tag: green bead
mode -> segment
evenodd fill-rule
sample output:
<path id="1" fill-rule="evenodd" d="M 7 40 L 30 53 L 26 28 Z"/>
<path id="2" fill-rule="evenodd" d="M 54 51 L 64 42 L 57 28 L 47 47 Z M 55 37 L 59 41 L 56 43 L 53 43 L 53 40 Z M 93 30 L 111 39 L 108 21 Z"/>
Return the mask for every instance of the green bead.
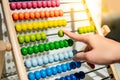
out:
<path id="1" fill-rule="evenodd" d="M 49 44 L 44 44 L 45 51 L 49 51 L 50 49 Z"/>
<path id="2" fill-rule="evenodd" d="M 40 52 L 44 52 L 44 45 L 43 44 L 39 44 L 39 50 Z"/>
<path id="3" fill-rule="evenodd" d="M 50 42 L 49 44 L 50 50 L 56 49 L 55 48 L 55 46 L 53 42 Z"/>
<path id="4" fill-rule="evenodd" d="M 29 35 L 25 35 L 24 38 L 25 42 L 28 43 L 30 42 L 30 38 Z"/>
<path id="5" fill-rule="evenodd" d="M 28 53 L 26 48 L 24 46 L 22 49 L 21 47 L 21 52 L 23 56 L 26 56 L 27 54 Z"/>
<path id="6" fill-rule="evenodd" d="M 30 54 L 30 56 L 33 52 L 33 48 L 30 46 L 26 48 L 28 49 L 27 50 L 28 54 Z"/>
<path id="7" fill-rule="evenodd" d="M 64 34 L 63 30 L 59 30 L 58 32 L 58 36 L 61 37 L 65 36 L 64 35 Z"/>
<path id="8" fill-rule="evenodd" d="M 46 35 L 43 31 L 41 34 L 41 40 L 46 40 Z"/>
<path id="9" fill-rule="evenodd" d="M 36 34 L 35 35 L 37 41 L 41 40 L 41 35 L 38 33 Z"/>
<path id="10" fill-rule="evenodd" d="M 61 48 L 65 47 L 64 46 L 64 41 L 62 40 L 59 41 L 60 47 Z"/>
<path id="11" fill-rule="evenodd" d="M 30 40 L 33 42 L 36 41 L 36 38 L 34 34 L 31 34 L 30 36 Z"/>
<path id="12" fill-rule="evenodd" d="M 64 47 L 68 47 L 69 45 L 67 40 L 63 40 L 64 44 Z"/>
<path id="13" fill-rule="evenodd" d="M 38 53 L 39 51 L 39 47 L 36 45 L 33 46 L 33 51 L 34 53 Z"/>
<path id="14" fill-rule="evenodd" d="M 68 39 L 67 41 L 70 47 L 71 46 L 75 43 L 74 42 L 72 39 Z"/>
<path id="15" fill-rule="evenodd" d="M 18 42 L 21 44 L 25 43 L 24 42 L 24 37 L 22 36 L 18 36 Z"/>
<path id="16" fill-rule="evenodd" d="M 56 41 L 54 42 L 55 48 L 56 49 L 60 48 L 60 45 L 58 41 Z"/>

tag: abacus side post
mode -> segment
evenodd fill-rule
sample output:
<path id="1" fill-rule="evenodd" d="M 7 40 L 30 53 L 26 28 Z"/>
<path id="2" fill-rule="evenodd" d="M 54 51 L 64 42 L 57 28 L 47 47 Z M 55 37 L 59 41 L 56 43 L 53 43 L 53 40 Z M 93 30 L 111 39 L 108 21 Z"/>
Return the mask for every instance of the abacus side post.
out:
<path id="1" fill-rule="evenodd" d="M 13 23 L 11 12 L 10 14 L 11 10 L 10 12 L 9 1 L 7 0 L 2 0 L 2 6 L 4 14 L 4 17 L 6 21 L 6 24 L 9 35 L 9 37 L 11 44 L 12 48 L 13 56 L 17 70 L 18 75 L 20 80 L 28 80 L 26 71 L 22 57 L 19 45 L 17 40 L 17 36 L 14 28 L 14 21 Z"/>

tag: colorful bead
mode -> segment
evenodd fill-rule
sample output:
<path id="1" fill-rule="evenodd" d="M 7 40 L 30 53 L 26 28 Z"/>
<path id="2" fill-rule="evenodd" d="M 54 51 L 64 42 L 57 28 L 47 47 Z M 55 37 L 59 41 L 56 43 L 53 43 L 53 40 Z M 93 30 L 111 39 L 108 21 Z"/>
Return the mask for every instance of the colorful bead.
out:
<path id="1" fill-rule="evenodd" d="M 31 68 L 32 66 L 31 61 L 29 59 L 24 62 L 24 63 L 27 68 Z"/>
<path id="2" fill-rule="evenodd" d="M 33 54 L 33 49 L 30 45 L 28 48 L 27 46 L 27 50 L 29 55 Z"/>
<path id="3" fill-rule="evenodd" d="M 28 54 L 27 50 L 24 46 L 23 48 L 21 48 L 22 55 L 25 56 Z"/>
<path id="4" fill-rule="evenodd" d="M 64 35 L 64 34 L 63 30 L 59 30 L 58 32 L 58 36 L 61 37 L 65 36 Z"/>
<path id="5" fill-rule="evenodd" d="M 42 57 L 38 57 L 37 60 L 39 66 L 42 66 L 43 64 L 43 62 Z"/>
<path id="6" fill-rule="evenodd" d="M 36 79 L 39 80 L 41 77 L 40 71 L 35 71 L 34 74 Z"/>
<path id="7" fill-rule="evenodd" d="M 30 72 L 29 74 L 28 72 L 28 79 L 31 80 L 35 80 L 35 76 L 34 73 Z"/>
<path id="8" fill-rule="evenodd" d="M 22 36 L 18 36 L 18 42 L 21 44 L 25 43 L 24 42 L 24 37 Z"/>
<path id="9" fill-rule="evenodd" d="M 34 57 L 32 60 L 31 58 L 32 67 L 36 67 L 38 64 L 36 59 Z"/>

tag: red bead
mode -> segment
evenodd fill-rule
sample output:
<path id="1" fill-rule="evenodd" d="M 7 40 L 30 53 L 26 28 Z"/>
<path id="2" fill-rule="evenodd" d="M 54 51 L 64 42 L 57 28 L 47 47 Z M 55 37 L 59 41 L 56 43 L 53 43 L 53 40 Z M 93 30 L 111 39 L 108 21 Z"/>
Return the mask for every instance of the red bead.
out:
<path id="1" fill-rule="evenodd" d="M 56 7 L 56 2 L 53 0 L 51 2 L 52 7 Z"/>
<path id="2" fill-rule="evenodd" d="M 42 5 L 41 1 L 37 1 L 37 7 L 40 8 L 42 7 Z"/>
<path id="3" fill-rule="evenodd" d="M 60 5 L 60 0 L 56 0 L 56 6 L 59 7 Z"/>
<path id="4" fill-rule="evenodd" d="M 32 2 L 27 2 L 27 7 L 28 9 L 32 8 Z"/>
<path id="5" fill-rule="evenodd" d="M 35 8 L 37 8 L 37 2 L 35 1 L 32 2 L 32 7 Z"/>
<path id="6" fill-rule="evenodd" d="M 14 2 L 10 2 L 10 6 L 11 10 L 15 10 L 16 8 L 16 3 Z"/>
<path id="7" fill-rule="evenodd" d="M 27 7 L 27 3 L 26 2 L 22 2 L 21 5 L 22 5 L 22 9 L 26 9 Z"/>
<path id="8" fill-rule="evenodd" d="M 51 7 L 52 3 L 51 5 L 51 1 L 47 1 L 47 7 Z"/>
<path id="9" fill-rule="evenodd" d="M 21 2 L 17 2 L 16 5 L 16 7 L 18 10 L 21 9 L 22 5 L 21 7 Z"/>
<path id="10" fill-rule="evenodd" d="M 43 8 L 47 7 L 47 2 L 46 1 L 42 1 L 42 6 Z"/>
<path id="11" fill-rule="evenodd" d="M 95 69 L 95 65 L 87 62 L 87 64 L 91 67 L 89 68 Z"/>

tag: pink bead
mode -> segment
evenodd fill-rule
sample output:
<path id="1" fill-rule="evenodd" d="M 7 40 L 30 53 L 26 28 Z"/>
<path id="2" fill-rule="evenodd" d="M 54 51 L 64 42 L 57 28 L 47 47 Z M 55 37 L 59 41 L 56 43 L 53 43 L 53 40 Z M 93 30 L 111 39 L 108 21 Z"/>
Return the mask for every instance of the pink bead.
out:
<path id="1" fill-rule="evenodd" d="M 47 7 L 51 7 L 51 1 L 47 1 Z"/>
<path id="2" fill-rule="evenodd" d="M 16 8 L 16 3 L 15 2 L 11 2 L 10 5 L 11 10 L 15 10 Z"/>
<path id="3" fill-rule="evenodd" d="M 40 8 L 42 7 L 42 5 L 41 1 L 38 1 L 37 3 L 37 7 Z"/>
<path id="4" fill-rule="evenodd" d="M 26 9 L 27 7 L 27 3 L 26 2 L 22 2 L 21 5 L 22 5 L 22 9 Z"/>
<path id="5" fill-rule="evenodd" d="M 47 2 L 46 1 L 42 1 L 42 6 L 43 8 L 47 7 Z"/>
<path id="6" fill-rule="evenodd" d="M 56 2 L 53 0 L 51 2 L 52 7 L 55 7 L 56 6 Z"/>
<path id="7" fill-rule="evenodd" d="M 16 5 L 16 7 L 18 10 L 21 9 L 22 5 L 21 7 L 21 2 L 17 2 Z"/>
<path id="8" fill-rule="evenodd" d="M 32 7 L 35 8 L 37 8 L 37 2 L 35 1 L 32 2 Z"/>
<path id="9" fill-rule="evenodd" d="M 27 7 L 28 9 L 32 8 L 32 3 L 31 2 L 27 2 Z"/>
<path id="10" fill-rule="evenodd" d="M 56 0 L 56 7 L 59 7 L 60 5 L 60 0 Z"/>

